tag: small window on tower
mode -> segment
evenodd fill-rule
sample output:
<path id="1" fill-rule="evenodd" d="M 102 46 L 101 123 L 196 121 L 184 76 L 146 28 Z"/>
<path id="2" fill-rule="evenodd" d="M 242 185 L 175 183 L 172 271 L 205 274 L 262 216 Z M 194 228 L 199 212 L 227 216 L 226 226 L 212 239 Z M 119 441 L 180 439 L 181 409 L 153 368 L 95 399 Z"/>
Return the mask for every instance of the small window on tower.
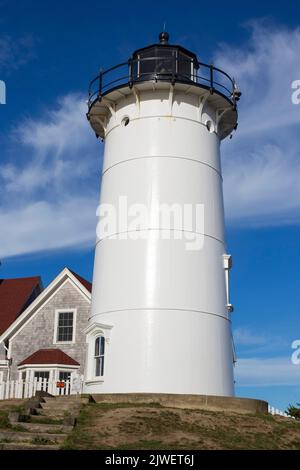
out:
<path id="1" fill-rule="evenodd" d="M 104 364 L 105 344 L 105 340 L 104 336 L 98 336 L 95 341 L 95 354 L 94 358 L 95 362 L 95 375 L 96 377 L 100 377 L 104 375 Z"/>

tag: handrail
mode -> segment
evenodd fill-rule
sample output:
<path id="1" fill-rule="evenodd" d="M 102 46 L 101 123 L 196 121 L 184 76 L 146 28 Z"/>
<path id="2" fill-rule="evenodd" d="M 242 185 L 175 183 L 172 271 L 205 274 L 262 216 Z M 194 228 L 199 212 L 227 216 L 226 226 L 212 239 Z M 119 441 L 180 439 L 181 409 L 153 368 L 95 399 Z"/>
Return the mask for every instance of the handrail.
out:
<path id="1" fill-rule="evenodd" d="M 131 58 L 127 61 L 111 67 L 100 72 L 90 83 L 88 104 L 90 109 L 97 100 L 101 101 L 102 97 L 114 90 L 127 85 L 131 88 L 135 83 L 139 83 L 145 81 L 168 81 L 173 84 L 176 82 L 189 84 L 208 89 L 212 95 L 215 91 L 226 98 L 236 109 L 236 103 L 240 97 L 240 93 L 237 88 L 234 80 L 227 73 L 211 64 L 210 65 L 200 62 L 195 63 L 193 59 L 184 59 L 173 56 L 154 56 L 150 57 Z M 161 72 L 156 70 L 157 63 L 153 63 L 153 71 L 140 72 L 140 67 L 143 63 L 152 61 L 165 61 L 168 71 Z M 178 72 L 180 65 L 186 65 L 191 64 L 191 72 L 187 74 Z M 115 72 L 125 67 L 127 71 L 119 75 L 115 76 Z M 221 80 L 216 81 L 216 74 L 220 74 Z M 207 77 L 202 75 L 202 71 L 207 72 Z M 224 83 L 220 83 L 223 77 Z M 199 70 L 201 74 L 197 74 Z"/>

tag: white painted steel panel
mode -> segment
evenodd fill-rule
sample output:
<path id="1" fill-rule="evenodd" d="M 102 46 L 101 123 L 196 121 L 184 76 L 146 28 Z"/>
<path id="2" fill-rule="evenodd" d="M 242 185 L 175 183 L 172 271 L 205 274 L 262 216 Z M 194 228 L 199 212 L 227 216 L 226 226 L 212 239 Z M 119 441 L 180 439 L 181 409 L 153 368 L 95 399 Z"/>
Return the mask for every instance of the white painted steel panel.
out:
<path id="1" fill-rule="evenodd" d="M 234 394 L 231 326 L 226 305 L 226 288 L 223 256 L 226 252 L 224 241 L 224 219 L 220 157 L 220 141 L 217 133 L 219 109 L 213 108 L 213 100 L 206 106 L 196 87 L 185 88 L 185 93 L 176 89 L 154 90 L 150 82 L 143 85 L 145 91 L 133 89 L 126 99 L 118 92 L 106 97 L 101 106 L 107 102 L 107 112 L 105 124 L 105 147 L 101 199 L 101 203 L 115 206 L 119 215 L 119 198 L 126 196 L 128 205 L 143 204 L 152 213 L 156 203 L 204 205 L 204 231 L 196 235 L 196 229 L 188 230 L 186 226 L 180 231 L 174 221 L 159 223 L 149 220 L 129 233 L 125 230 L 123 238 L 112 236 L 122 231 L 117 226 L 98 238 L 96 245 L 90 327 L 87 337 L 88 347 L 85 393 L 127 393 L 142 392 L 223 395 L 230 396 Z M 94 330 L 99 332 L 102 328 L 106 341 L 105 366 L 104 377 L 94 378 Z M 187 249 L 188 235 L 203 243 L 202 249 L 193 251 Z M 161 239 L 168 230 L 181 235 L 181 239 Z M 121 123 L 125 116 L 129 118 L 128 126 Z"/>

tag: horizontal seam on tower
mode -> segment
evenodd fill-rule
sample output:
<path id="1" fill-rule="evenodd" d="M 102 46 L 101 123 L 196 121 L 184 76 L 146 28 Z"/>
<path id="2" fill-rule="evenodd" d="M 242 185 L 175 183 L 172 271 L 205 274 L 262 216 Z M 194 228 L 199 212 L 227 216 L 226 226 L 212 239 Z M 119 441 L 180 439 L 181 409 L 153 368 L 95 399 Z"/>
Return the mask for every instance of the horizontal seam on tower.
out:
<path id="1" fill-rule="evenodd" d="M 210 238 L 216 241 L 217 241 L 223 245 L 225 245 L 225 241 L 222 240 L 215 237 L 211 235 L 198 232 L 188 231 L 190 230 L 184 230 L 169 228 L 143 228 L 145 229 L 126 230 L 128 231 L 121 232 L 117 232 L 115 233 L 102 238 L 96 241 L 96 246 L 102 241 L 118 235 L 129 233 L 141 232 L 148 231 L 170 231 L 175 232 L 175 231 L 183 233 L 189 233 L 206 237 Z M 192 242 L 192 240 L 185 240 L 186 243 Z"/>
<path id="2" fill-rule="evenodd" d="M 131 118 L 130 121 L 135 121 L 154 118 L 164 118 L 169 120 L 170 118 L 190 121 L 205 127 L 206 129 L 206 125 L 198 120 L 180 116 L 174 115 L 155 115 L 151 116 L 147 116 Z M 120 122 L 118 124 L 114 126 L 106 133 L 105 138 L 114 130 L 121 126 Z M 215 130 L 210 134 L 215 134 L 218 138 L 218 134 Z"/>
<path id="3" fill-rule="evenodd" d="M 125 163 L 135 160 L 155 158 L 168 158 L 186 160 L 201 164 L 206 166 L 213 170 L 218 174 L 223 182 L 223 178 L 221 172 L 219 171 L 211 165 L 209 165 L 209 164 L 192 158 L 175 156 L 171 156 L 165 155 L 167 156 L 161 156 L 155 155 L 153 156 L 145 156 L 133 157 L 116 163 L 107 168 L 102 174 L 102 177 L 110 170 L 116 166 Z"/>
<path id="4" fill-rule="evenodd" d="M 231 323 L 231 319 L 230 318 L 226 318 L 224 315 L 211 312 L 204 311 L 185 308 L 166 308 L 152 307 L 154 308 L 148 307 L 144 308 L 140 307 L 142 308 L 129 308 L 125 309 L 109 310 L 104 312 L 98 313 L 94 315 L 89 318 L 89 321 L 93 319 L 94 316 L 113 313 L 116 313 L 124 311 L 135 311 L 144 310 L 148 311 L 148 310 L 169 311 L 177 311 L 186 312 L 201 313 L 207 315 L 215 316 L 223 319 Z"/>

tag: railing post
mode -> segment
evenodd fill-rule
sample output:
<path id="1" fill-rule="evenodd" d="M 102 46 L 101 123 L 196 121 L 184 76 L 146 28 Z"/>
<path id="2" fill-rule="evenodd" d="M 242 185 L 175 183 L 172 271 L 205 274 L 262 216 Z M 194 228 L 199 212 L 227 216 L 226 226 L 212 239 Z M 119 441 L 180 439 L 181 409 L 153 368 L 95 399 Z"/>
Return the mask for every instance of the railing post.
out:
<path id="1" fill-rule="evenodd" d="M 11 381 L 11 385 L 10 390 L 9 398 L 12 399 L 14 398 L 14 388 L 15 382 L 13 381 Z"/>
<path id="2" fill-rule="evenodd" d="M 102 98 L 103 79 L 103 69 L 100 69 L 99 80 L 99 91 L 98 98 L 100 102 Z"/>
<path id="3" fill-rule="evenodd" d="M 5 393 L 5 399 L 8 399 L 9 397 L 9 391 L 10 385 L 10 381 L 8 381 L 6 382 Z"/>
<path id="4" fill-rule="evenodd" d="M 38 380 L 37 377 L 34 377 L 33 384 L 33 393 L 35 397 L 37 390 L 37 384 Z"/>
<path id="5" fill-rule="evenodd" d="M 172 68 L 172 78 L 171 83 L 174 87 L 175 83 L 175 76 L 176 66 L 176 62 L 177 58 L 176 55 L 173 55 L 172 60 L 173 58 L 172 63 L 173 61 Z"/>
<path id="6" fill-rule="evenodd" d="M 213 64 L 211 64 L 210 67 L 210 94 L 213 94 L 214 92 L 214 75 L 213 77 L 214 69 Z"/>
<path id="7" fill-rule="evenodd" d="M 31 398 L 33 395 L 33 380 L 32 378 L 29 382 L 28 391 L 28 398 Z"/>
<path id="8" fill-rule="evenodd" d="M 129 71 L 129 87 L 132 88 L 133 86 L 133 59 L 131 59 L 133 58 L 129 59 L 128 63 Z"/>

